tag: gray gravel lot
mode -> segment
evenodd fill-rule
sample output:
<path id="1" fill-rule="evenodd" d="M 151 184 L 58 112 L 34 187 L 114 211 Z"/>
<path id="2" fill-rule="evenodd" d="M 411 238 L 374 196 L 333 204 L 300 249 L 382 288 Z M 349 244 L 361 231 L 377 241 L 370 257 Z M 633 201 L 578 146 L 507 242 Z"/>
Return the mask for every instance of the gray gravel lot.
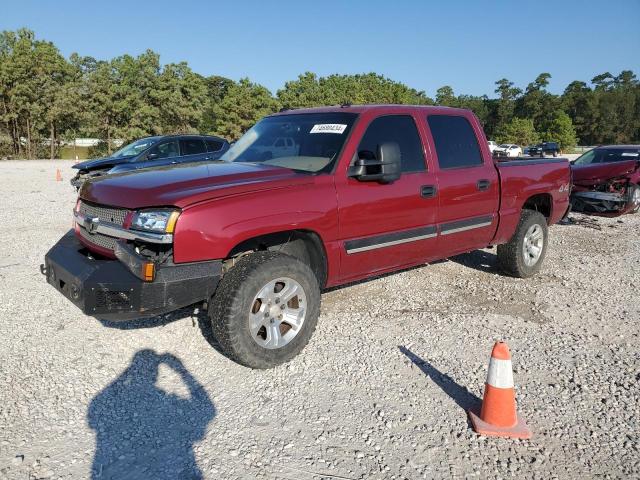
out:
<path id="1" fill-rule="evenodd" d="M 37 269 L 49 247 L 70 227 L 74 193 L 68 182 L 71 162 L 7 162 L 0 162 L 3 233 L 0 242 L 0 478 L 141 478 L 282 479 L 519 478 L 627 478 L 640 476 L 640 355 L 639 351 L 640 215 L 601 220 L 573 214 L 576 224 L 551 228 L 551 246 L 541 275 L 529 280 L 509 278 L 496 272 L 494 250 L 478 251 L 442 262 L 325 292 L 318 328 L 308 347 L 290 364 L 268 371 L 253 371 L 232 363 L 215 350 L 205 315 L 187 309 L 160 319 L 113 324 L 86 317 L 44 281 Z M 469 427 L 465 411 L 481 397 L 491 346 L 497 338 L 509 342 L 513 357 L 519 410 L 535 433 L 532 441 L 480 438 Z M 62 170 L 64 182 L 54 182 L 56 166 Z"/>

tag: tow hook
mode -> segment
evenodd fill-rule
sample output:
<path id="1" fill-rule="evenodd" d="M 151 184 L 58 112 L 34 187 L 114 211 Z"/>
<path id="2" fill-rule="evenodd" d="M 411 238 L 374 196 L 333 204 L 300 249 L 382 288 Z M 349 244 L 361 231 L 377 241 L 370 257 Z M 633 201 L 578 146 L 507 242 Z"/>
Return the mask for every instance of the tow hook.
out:
<path id="1" fill-rule="evenodd" d="M 49 271 L 45 264 L 40 264 L 40 273 L 44 275 L 44 276 L 48 276 L 48 271 Z"/>

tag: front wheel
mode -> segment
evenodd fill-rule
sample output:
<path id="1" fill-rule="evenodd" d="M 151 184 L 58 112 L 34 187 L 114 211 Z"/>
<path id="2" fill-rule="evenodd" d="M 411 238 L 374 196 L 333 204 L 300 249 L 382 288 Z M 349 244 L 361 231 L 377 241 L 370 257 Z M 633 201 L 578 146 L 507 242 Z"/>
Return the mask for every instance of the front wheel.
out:
<path id="1" fill-rule="evenodd" d="M 498 266 L 506 273 L 512 276 L 522 278 L 530 277 L 538 273 L 542 265 L 547 250 L 548 229 L 545 217 L 537 211 L 523 209 L 520 221 L 512 238 L 507 244 L 497 246 Z"/>
<path id="2" fill-rule="evenodd" d="M 310 267 L 296 258 L 276 252 L 256 252 L 240 259 L 223 277 L 211 302 L 209 310 L 213 333 L 225 354 L 233 360 L 248 367 L 260 369 L 270 368 L 286 362 L 295 357 L 307 344 L 316 327 L 320 309 L 320 289 L 316 278 Z"/>

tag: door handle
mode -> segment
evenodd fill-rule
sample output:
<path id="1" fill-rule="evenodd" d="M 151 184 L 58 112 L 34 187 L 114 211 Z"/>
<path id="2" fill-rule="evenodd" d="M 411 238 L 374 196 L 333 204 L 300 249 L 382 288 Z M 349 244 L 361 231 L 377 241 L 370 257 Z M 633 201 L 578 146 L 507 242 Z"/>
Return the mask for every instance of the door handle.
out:
<path id="1" fill-rule="evenodd" d="M 477 181 L 477 189 L 481 191 L 488 190 L 488 187 L 489 189 L 491 183 L 490 181 L 485 179 L 482 179 Z"/>
<path id="2" fill-rule="evenodd" d="M 421 193 L 421 197 L 426 198 L 432 198 L 436 196 L 436 192 L 437 192 L 436 186 L 432 185 L 423 185 L 420 190 Z"/>

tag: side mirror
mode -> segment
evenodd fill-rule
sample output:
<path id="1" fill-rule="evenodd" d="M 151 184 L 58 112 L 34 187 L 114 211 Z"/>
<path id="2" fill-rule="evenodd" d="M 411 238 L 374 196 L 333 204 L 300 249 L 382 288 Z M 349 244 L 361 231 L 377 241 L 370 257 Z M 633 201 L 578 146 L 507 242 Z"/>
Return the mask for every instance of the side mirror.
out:
<path id="1" fill-rule="evenodd" d="M 147 161 L 151 161 L 157 159 L 159 157 L 158 153 L 149 153 L 146 158 Z"/>
<path id="2" fill-rule="evenodd" d="M 349 170 L 349 176 L 354 178 L 359 181 L 375 181 L 381 183 L 391 183 L 400 178 L 401 170 L 401 152 L 397 142 L 386 142 L 378 145 L 377 154 L 375 159 L 358 158 Z"/>

